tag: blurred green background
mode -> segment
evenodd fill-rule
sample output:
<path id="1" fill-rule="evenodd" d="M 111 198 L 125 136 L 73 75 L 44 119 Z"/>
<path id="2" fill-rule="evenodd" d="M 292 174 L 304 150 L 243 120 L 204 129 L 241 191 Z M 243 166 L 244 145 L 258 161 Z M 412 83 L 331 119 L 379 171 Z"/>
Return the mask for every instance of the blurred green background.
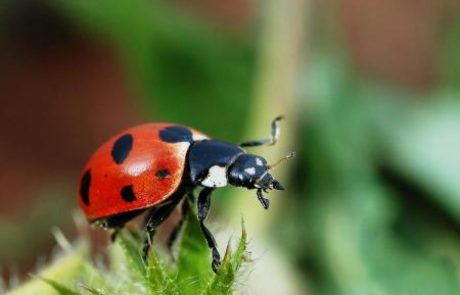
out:
<path id="1" fill-rule="evenodd" d="M 0 150 L 1 154 L 0 259 L 5 284 L 11 285 L 48 259 L 54 242 L 49 229 L 60 226 L 69 236 L 75 235 L 72 214 L 77 209 L 75 190 L 79 170 L 96 147 L 120 129 L 146 121 L 173 121 L 192 126 L 214 137 L 236 142 L 269 135 L 269 121 L 278 114 L 285 114 L 280 141 L 275 147 L 253 149 L 273 162 L 290 151 L 297 151 L 297 157 L 274 172 L 288 188 L 285 192 L 273 194 L 271 209 L 265 213 L 253 194 L 232 187 L 221 190 L 213 197 L 212 228 L 224 241 L 239 229 L 239 218 L 243 215 L 246 220 L 254 262 L 239 288 L 242 294 L 460 294 L 460 4 L 453 0 L 399 0 L 377 1 L 355 0 L 264 0 L 173 0 L 24 1 L 4 0 L 0 4 Z"/>

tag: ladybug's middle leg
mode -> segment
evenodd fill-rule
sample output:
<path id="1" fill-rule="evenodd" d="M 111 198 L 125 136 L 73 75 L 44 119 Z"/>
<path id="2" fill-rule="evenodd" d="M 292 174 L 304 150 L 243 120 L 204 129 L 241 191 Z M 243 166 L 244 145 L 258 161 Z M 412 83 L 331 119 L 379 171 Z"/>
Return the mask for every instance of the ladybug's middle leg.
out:
<path id="1" fill-rule="evenodd" d="M 183 226 L 184 222 L 187 217 L 190 208 L 189 207 L 189 201 L 186 197 L 182 202 L 181 211 L 181 215 L 180 219 L 176 224 L 170 234 L 167 243 L 167 247 L 170 253 L 172 253 L 172 248 Z M 172 258 L 174 259 L 173 255 L 171 254 Z"/>
<path id="2" fill-rule="evenodd" d="M 215 239 L 209 229 L 204 225 L 204 221 L 208 214 L 210 207 L 211 201 L 210 197 L 212 192 L 215 189 L 206 187 L 200 193 L 197 204 L 198 208 L 198 217 L 200 224 L 201 229 L 207 241 L 209 247 L 212 251 L 212 269 L 216 274 L 221 263 L 220 260 L 220 255 L 218 251 L 217 246 Z"/>
<path id="3" fill-rule="evenodd" d="M 153 237 L 155 233 L 158 226 L 168 217 L 178 204 L 178 200 L 173 200 L 173 201 L 159 206 L 152 209 L 152 210 L 148 217 L 146 224 L 145 223 L 146 236 L 143 247 L 143 258 L 145 262 L 148 256 L 149 251 L 152 243 Z"/>

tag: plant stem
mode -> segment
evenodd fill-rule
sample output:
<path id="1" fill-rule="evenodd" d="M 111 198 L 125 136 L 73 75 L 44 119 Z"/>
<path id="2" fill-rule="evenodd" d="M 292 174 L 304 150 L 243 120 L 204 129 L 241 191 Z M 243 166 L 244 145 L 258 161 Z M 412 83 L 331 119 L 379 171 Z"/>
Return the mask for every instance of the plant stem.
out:
<path id="1" fill-rule="evenodd" d="M 286 120 L 281 123 L 281 137 L 276 146 L 262 149 L 269 162 L 274 162 L 286 154 L 295 150 L 295 127 L 300 115 L 298 106 L 299 102 L 296 92 L 296 82 L 300 68 L 302 64 L 304 38 L 306 34 L 305 25 L 310 0 L 265 0 L 260 5 L 262 12 L 262 33 L 260 43 L 259 65 L 255 79 L 251 113 L 248 132 L 245 139 L 259 138 L 268 135 L 270 122 L 276 116 L 282 114 L 286 116 Z M 269 229 L 268 215 L 274 218 L 278 215 L 275 211 L 278 206 L 276 199 L 281 194 L 277 194 L 272 203 L 270 214 L 263 214 L 263 210 L 249 210 L 250 214 L 243 214 L 251 228 L 251 232 L 262 233 Z M 239 190 L 234 192 L 235 199 L 233 212 L 241 212 L 246 208 L 252 209 L 256 204 L 255 197 L 248 197 Z M 287 177 L 286 168 L 289 163 L 276 168 L 276 177 L 286 181 Z"/>

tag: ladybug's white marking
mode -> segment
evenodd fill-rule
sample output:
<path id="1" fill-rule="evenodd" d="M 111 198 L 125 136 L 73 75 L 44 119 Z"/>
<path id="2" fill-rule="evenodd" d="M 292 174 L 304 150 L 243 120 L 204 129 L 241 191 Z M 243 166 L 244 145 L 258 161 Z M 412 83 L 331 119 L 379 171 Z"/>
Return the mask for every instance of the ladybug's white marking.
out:
<path id="1" fill-rule="evenodd" d="M 243 170 L 250 175 L 254 175 L 256 172 L 256 171 L 255 167 L 250 167 Z"/>
<path id="2" fill-rule="evenodd" d="M 263 163 L 261 159 L 260 158 L 256 158 L 256 165 L 261 166 L 263 166 Z"/>
<path id="3" fill-rule="evenodd" d="M 194 141 L 198 141 L 202 140 L 207 139 L 207 137 L 201 134 L 196 134 L 195 132 L 192 136 L 192 138 Z"/>
<path id="4" fill-rule="evenodd" d="M 227 182 L 226 167 L 222 167 L 217 165 L 210 167 L 208 171 L 208 175 L 206 177 L 200 184 L 206 187 L 223 187 L 227 185 Z"/>
<path id="5" fill-rule="evenodd" d="M 187 153 L 187 151 L 189 147 L 191 144 L 188 142 L 181 142 L 177 143 L 174 143 L 174 145 L 170 145 L 175 149 L 175 153 L 176 153 L 178 157 L 185 158 Z"/>

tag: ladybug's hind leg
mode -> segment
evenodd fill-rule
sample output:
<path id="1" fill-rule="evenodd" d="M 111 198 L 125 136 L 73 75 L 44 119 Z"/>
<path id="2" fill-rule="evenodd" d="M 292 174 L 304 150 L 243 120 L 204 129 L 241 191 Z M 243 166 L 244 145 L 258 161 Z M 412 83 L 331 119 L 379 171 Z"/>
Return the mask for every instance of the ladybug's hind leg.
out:
<path id="1" fill-rule="evenodd" d="M 110 240 L 112 243 L 115 242 L 120 230 L 121 229 L 117 228 L 115 229 L 114 229 L 112 233 L 110 235 Z"/>
<path id="2" fill-rule="evenodd" d="M 98 220 L 93 223 L 96 225 L 102 227 L 105 229 L 111 229 L 113 230 L 111 234 L 110 235 L 110 239 L 113 243 L 115 241 L 118 234 L 120 230 L 124 227 L 126 223 L 130 221 L 145 211 L 145 209 L 139 209 L 141 210 L 137 210 L 119 214 L 112 216 L 102 220 Z"/>
<path id="3" fill-rule="evenodd" d="M 204 221 L 208 214 L 210 208 L 211 200 L 211 194 L 214 188 L 204 188 L 200 193 L 197 204 L 198 208 L 198 217 L 200 224 L 201 229 L 205 237 L 209 247 L 212 251 L 212 269 L 216 274 L 221 263 L 220 259 L 220 255 L 218 251 L 217 246 L 215 239 L 209 229 L 204 225 Z"/>

